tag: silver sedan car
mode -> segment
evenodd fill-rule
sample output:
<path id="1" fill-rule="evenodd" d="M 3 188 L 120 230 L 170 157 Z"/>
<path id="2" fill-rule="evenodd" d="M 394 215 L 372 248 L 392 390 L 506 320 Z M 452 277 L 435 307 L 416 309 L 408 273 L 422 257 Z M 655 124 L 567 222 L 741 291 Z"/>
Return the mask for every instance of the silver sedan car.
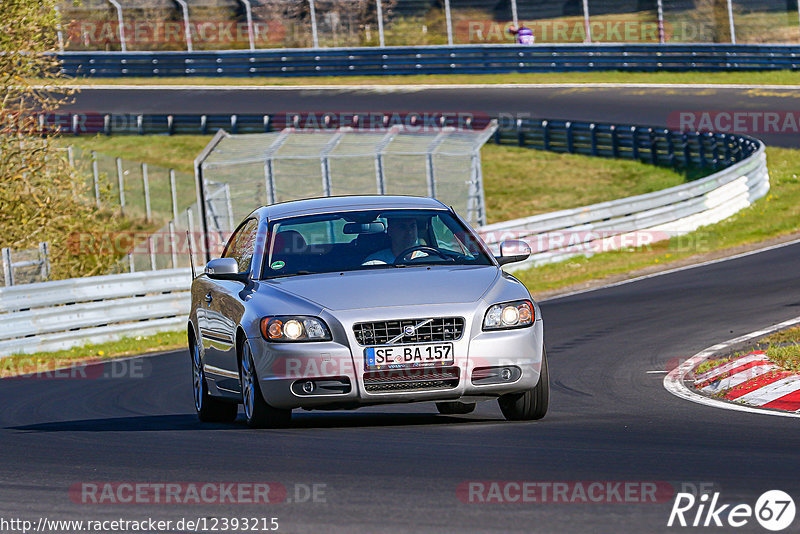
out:
<path id="1" fill-rule="evenodd" d="M 368 405 L 433 401 L 442 414 L 471 413 L 477 401 L 496 400 L 508 420 L 530 420 L 544 417 L 549 403 L 548 373 L 540 310 L 523 284 L 500 268 L 504 264 L 528 258 L 531 249 L 522 241 L 503 241 L 497 257 L 455 211 L 435 199 L 399 196 L 349 196 L 293 201 L 260 208 L 251 213 L 230 236 L 221 258 L 212 260 L 192 283 L 188 338 L 191 353 L 195 407 L 201 421 L 233 421 L 242 403 L 247 422 L 251 427 L 275 427 L 289 425 L 293 409 L 352 409 Z"/>

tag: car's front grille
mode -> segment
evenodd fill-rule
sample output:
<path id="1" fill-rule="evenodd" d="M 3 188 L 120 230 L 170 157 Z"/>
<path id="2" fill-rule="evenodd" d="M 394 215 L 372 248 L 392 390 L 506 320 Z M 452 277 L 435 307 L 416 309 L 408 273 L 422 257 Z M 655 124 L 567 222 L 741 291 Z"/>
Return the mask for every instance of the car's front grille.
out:
<path id="1" fill-rule="evenodd" d="M 394 320 L 356 323 L 353 328 L 357 342 L 363 346 L 388 344 L 400 336 L 394 343 L 400 344 L 415 343 L 424 343 L 454 341 L 460 339 L 463 334 L 465 321 L 460 317 L 447 317 L 443 318 L 430 318 Z M 415 328 L 413 332 L 409 334 L 403 333 L 406 328 Z"/>
<path id="2" fill-rule="evenodd" d="M 382 392 L 450 389 L 456 387 L 459 381 L 459 367 L 446 367 L 444 368 L 418 369 L 409 369 L 366 372 L 363 377 L 365 389 L 369 393 Z"/>

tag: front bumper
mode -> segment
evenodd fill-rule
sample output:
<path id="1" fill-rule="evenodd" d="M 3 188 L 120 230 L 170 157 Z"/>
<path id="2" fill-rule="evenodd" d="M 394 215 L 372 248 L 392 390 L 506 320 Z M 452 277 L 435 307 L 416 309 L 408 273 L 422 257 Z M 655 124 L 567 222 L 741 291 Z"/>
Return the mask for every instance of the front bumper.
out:
<path id="1" fill-rule="evenodd" d="M 397 389 L 375 391 L 375 385 L 368 386 L 365 380 L 364 347 L 357 343 L 352 333 L 352 325 L 363 317 L 342 318 L 340 313 L 334 331 L 334 341 L 306 343 L 269 343 L 260 338 L 250 338 L 262 393 L 267 403 L 278 408 L 350 408 L 378 404 L 460 400 L 466 402 L 495 398 L 504 394 L 524 391 L 533 388 L 539 381 L 543 350 L 543 327 L 540 317 L 530 327 L 513 330 L 481 332 L 482 317 L 460 313 L 466 320 L 465 332 L 459 341 L 453 341 L 454 363 L 447 368 L 457 373 L 457 379 L 438 382 L 425 380 L 427 388 L 416 388 L 402 385 Z M 450 310 L 434 313 L 428 308 L 424 310 L 407 310 L 404 315 L 411 317 L 456 315 Z M 413 381 L 426 378 L 423 371 L 402 371 Z M 308 382 L 314 383 L 313 391 L 305 392 L 302 385 Z M 397 310 L 385 312 L 388 318 L 397 316 Z M 333 317 L 323 317 L 332 327 Z M 382 318 L 373 316 L 370 320 Z"/>

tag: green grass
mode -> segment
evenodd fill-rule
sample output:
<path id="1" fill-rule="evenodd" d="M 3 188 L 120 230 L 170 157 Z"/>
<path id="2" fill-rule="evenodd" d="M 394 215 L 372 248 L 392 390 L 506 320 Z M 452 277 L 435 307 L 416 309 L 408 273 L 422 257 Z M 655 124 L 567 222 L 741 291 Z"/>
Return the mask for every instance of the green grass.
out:
<path id="1" fill-rule="evenodd" d="M 211 136 L 201 135 L 144 136 L 103 136 L 78 136 L 72 137 L 66 136 L 59 139 L 59 145 L 71 145 L 79 149 L 88 151 L 93 150 L 101 153 L 134 161 L 142 162 L 166 168 L 173 168 L 177 171 L 193 173 L 193 161 L 210 140 Z"/>
<path id="2" fill-rule="evenodd" d="M 684 182 L 685 178 L 673 170 L 628 160 L 618 160 L 530 150 L 526 148 L 488 144 L 483 147 L 481 153 L 488 218 L 490 223 L 497 222 L 586 205 L 664 189 Z"/>
<path id="3" fill-rule="evenodd" d="M 707 360 L 702 363 L 693 370 L 694 374 L 699 375 L 711 370 L 730 361 L 731 359 L 729 356 L 724 358 L 719 358 Z"/>
<path id="4" fill-rule="evenodd" d="M 167 332 L 146 336 L 125 337 L 117 341 L 98 344 L 92 344 L 59 351 L 10 356 L 0 359 L 0 377 L 16 376 L 22 374 L 45 374 L 62 367 L 121 357 L 183 348 L 187 347 L 187 340 L 185 331 Z"/>
<path id="5" fill-rule="evenodd" d="M 800 343 L 793 343 L 785 346 L 775 345 L 771 346 L 767 349 L 766 354 L 771 361 L 790 371 L 800 372 Z"/>
<path id="6" fill-rule="evenodd" d="M 800 325 L 795 327 L 777 332 L 760 340 L 761 343 L 775 344 L 788 343 L 800 343 Z"/>
<path id="7" fill-rule="evenodd" d="M 318 85 L 409 85 L 432 84 L 516 84 L 613 83 L 670 84 L 734 84 L 757 85 L 800 85 L 800 76 L 796 71 L 781 71 L 747 72 L 666 72 L 643 73 L 611 71 L 599 72 L 549 73 L 469 74 L 416 75 L 398 76 L 336 76 L 314 77 L 137 77 L 111 78 L 76 78 L 72 83 L 79 85 L 237 85 L 271 86 Z"/>

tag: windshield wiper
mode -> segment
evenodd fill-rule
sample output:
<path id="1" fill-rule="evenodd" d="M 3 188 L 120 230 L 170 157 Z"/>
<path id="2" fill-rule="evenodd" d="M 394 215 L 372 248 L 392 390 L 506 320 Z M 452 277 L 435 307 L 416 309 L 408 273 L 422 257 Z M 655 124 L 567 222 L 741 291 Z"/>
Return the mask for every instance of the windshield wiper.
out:
<path id="1" fill-rule="evenodd" d="M 274 279 L 287 277 L 300 276 L 304 275 L 319 274 L 316 272 L 314 272 L 306 270 L 299 270 L 298 272 L 273 276 L 268 278 L 269 279 Z"/>

